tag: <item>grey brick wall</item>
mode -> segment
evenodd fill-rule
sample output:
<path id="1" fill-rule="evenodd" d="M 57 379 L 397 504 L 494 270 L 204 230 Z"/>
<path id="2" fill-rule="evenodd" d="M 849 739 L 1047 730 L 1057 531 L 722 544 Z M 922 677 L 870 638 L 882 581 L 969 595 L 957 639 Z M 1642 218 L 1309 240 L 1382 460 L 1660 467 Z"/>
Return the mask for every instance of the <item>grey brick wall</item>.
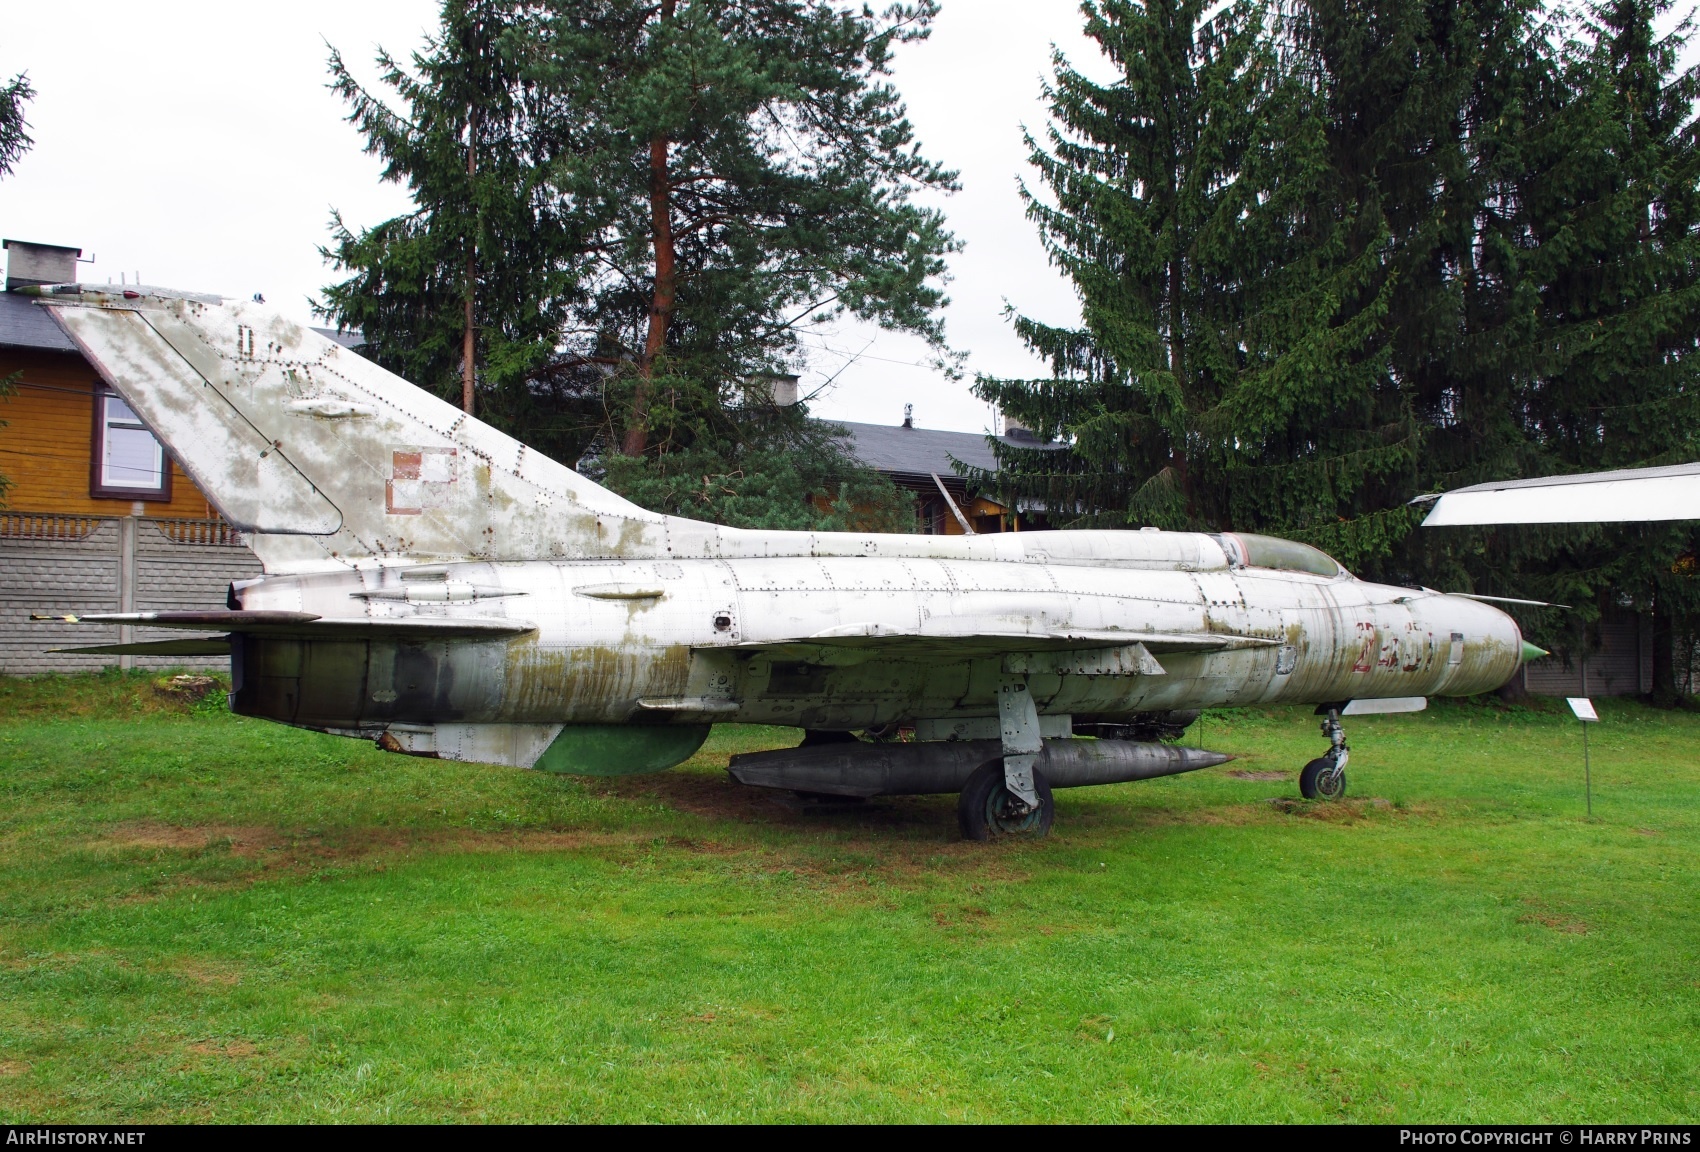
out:
<path id="1" fill-rule="evenodd" d="M 119 519 L 85 519 L 0 513 L 0 674 L 17 675 L 94 670 L 120 664 L 121 657 L 56 654 L 50 649 L 119 642 L 119 628 L 59 625 L 30 621 L 32 612 L 119 612 L 125 596 L 121 583 L 125 561 Z M 132 600 L 135 610 L 223 609 L 228 583 L 260 575 L 259 560 L 221 525 L 143 519 L 136 522 Z M 228 667 L 224 658 L 138 657 L 125 662 L 136 667 Z M 180 638 L 186 633 L 135 628 L 135 641 Z"/>

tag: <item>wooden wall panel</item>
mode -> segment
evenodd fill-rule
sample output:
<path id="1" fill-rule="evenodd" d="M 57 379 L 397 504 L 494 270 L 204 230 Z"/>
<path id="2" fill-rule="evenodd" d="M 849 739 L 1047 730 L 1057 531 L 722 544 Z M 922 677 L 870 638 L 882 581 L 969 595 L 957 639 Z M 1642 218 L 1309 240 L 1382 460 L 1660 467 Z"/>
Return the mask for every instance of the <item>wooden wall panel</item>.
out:
<path id="1" fill-rule="evenodd" d="M 0 379 L 21 370 L 22 376 L 14 394 L 0 402 L 0 418 L 8 425 L 0 430 L 0 473 L 13 483 L 4 496 L 9 511 L 104 516 L 130 515 L 131 498 L 97 498 L 90 495 L 91 434 L 97 373 L 78 355 L 0 348 Z M 173 460 L 170 503 L 144 502 L 143 514 L 154 517 L 200 519 L 214 515 L 210 503 Z"/>

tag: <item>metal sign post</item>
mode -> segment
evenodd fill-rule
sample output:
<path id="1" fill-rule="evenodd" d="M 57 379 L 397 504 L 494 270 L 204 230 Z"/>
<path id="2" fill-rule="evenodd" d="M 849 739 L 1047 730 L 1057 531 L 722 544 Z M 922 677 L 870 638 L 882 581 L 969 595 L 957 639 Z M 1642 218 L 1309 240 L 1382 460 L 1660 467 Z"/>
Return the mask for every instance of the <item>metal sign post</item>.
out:
<path id="1" fill-rule="evenodd" d="M 1585 697 L 1566 699 L 1573 713 L 1582 723 L 1582 729 L 1584 752 L 1585 782 L 1587 814 L 1591 820 L 1591 770 L 1588 739 L 1588 724 L 1598 722 L 1599 718 L 1591 700 Z"/>

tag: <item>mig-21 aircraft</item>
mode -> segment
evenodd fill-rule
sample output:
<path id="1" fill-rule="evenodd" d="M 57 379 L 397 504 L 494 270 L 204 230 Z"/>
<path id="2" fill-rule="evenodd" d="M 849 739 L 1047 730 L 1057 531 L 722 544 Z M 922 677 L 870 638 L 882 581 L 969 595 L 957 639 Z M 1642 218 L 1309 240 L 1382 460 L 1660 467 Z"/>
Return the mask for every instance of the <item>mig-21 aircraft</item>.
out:
<path id="1" fill-rule="evenodd" d="M 1342 796 L 1348 755 L 1341 715 L 1421 708 L 1427 697 L 1491 691 L 1536 653 L 1507 614 L 1468 597 L 1360 582 L 1315 547 L 1265 536 L 1157 531 L 1040 531 L 972 536 L 744 530 L 662 515 L 640 508 L 307 328 L 255 304 L 181 293 L 55 285 L 31 290 L 261 559 L 264 576 L 232 585 L 226 611 L 103 613 L 79 621 L 180 630 L 200 635 L 75 650 L 143 655 L 230 655 L 234 712 L 375 742 L 388 751 L 598 776 L 661 771 L 688 759 L 717 722 L 789 725 L 806 733 L 799 747 L 733 757 L 730 774 L 744 784 L 834 797 L 956 792 L 965 836 L 1044 835 L 1053 820 L 1052 789 L 1156 777 L 1212 766 L 1229 757 L 1169 743 L 1203 707 L 1315 703 L 1330 746 L 1300 774 L 1305 797 Z"/>

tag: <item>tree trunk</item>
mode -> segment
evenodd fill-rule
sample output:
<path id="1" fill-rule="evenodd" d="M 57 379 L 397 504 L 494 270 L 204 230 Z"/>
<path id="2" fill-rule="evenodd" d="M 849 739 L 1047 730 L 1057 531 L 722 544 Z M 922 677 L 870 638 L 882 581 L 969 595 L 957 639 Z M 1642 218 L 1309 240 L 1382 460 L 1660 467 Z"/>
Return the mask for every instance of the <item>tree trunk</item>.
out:
<path id="1" fill-rule="evenodd" d="M 475 228 L 469 228 L 465 281 L 465 307 L 462 377 L 462 409 L 470 416 L 474 411 L 475 355 L 476 232 Z M 476 134 L 478 127 L 478 108 L 475 104 L 469 108 L 467 152 L 468 189 L 471 193 L 476 169 Z M 476 207 L 474 203 L 472 216 L 475 223 Z"/>
<path id="2" fill-rule="evenodd" d="M 1666 602 L 1666 597 L 1655 592 L 1652 614 L 1651 701 L 1657 707 L 1673 707 L 1680 701 L 1675 678 L 1674 651 L 1674 622 Z"/>
<path id="3" fill-rule="evenodd" d="M 1189 518 L 1198 518 L 1197 501 L 1184 424 L 1190 420 L 1191 406 L 1189 371 L 1184 335 L 1185 325 L 1183 299 L 1185 289 L 1184 268 L 1179 255 L 1171 260 L 1168 270 L 1168 348 L 1169 366 L 1181 399 L 1183 425 L 1176 439 L 1171 440 L 1171 459 L 1184 509 Z M 1179 230 L 1177 226 L 1175 233 L 1178 248 Z M 1179 161 L 1171 161 L 1171 173 L 1174 166 Z"/>
<path id="4" fill-rule="evenodd" d="M 462 380 L 462 409 L 469 415 L 474 413 L 475 349 L 475 314 L 473 294 L 471 287 L 475 277 L 475 257 L 469 252 L 467 263 L 467 273 L 468 289 L 465 304 Z"/>
<path id="5" fill-rule="evenodd" d="M 650 204 L 655 277 L 644 349 L 640 360 L 630 422 L 623 442 L 623 453 L 629 456 L 640 456 L 647 447 L 647 419 L 656 360 L 663 353 L 676 293 L 676 250 L 671 224 L 671 192 L 668 168 L 669 139 L 663 134 L 658 134 L 650 140 Z M 673 17 L 676 0 L 662 0 L 661 19 L 664 24 Z"/>

